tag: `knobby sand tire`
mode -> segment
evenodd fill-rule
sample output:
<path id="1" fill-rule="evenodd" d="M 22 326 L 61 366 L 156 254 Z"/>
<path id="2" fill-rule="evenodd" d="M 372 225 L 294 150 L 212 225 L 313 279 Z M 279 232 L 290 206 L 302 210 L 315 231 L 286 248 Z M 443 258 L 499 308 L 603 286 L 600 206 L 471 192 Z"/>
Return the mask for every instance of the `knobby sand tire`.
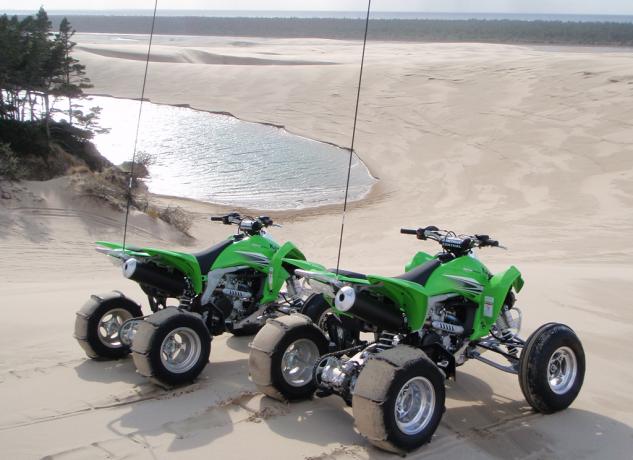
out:
<path id="1" fill-rule="evenodd" d="M 258 333 L 250 345 L 249 362 L 249 368 L 250 376 L 259 391 L 272 398 L 281 401 L 300 398 L 286 392 L 276 376 L 278 374 L 273 368 L 280 355 L 283 351 L 278 348 L 288 338 L 289 334 L 302 336 L 309 335 L 315 338 L 317 346 L 321 354 L 327 353 L 327 341 L 323 334 L 312 322 L 309 317 L 296 313 L 291 315 L 268 320 L 264 326 Z"/>
<path id="2" fill-rule="evenodd" d="M 522 392 L 526 400 L 536 411 L 547 414 L 565 409 L 574 401 L 580 391 L 584 380 L 585 366 L 585 357 L 582 344 L 572 329 L 561 323 L 547 323 L 536 330 L 527 340 L 520 358 L 519 373 L 519 381 Z M 545 375 L 547 371 L 547 365 L 553 353 L 562 347 L 566 347 L 574 353 L 576 370 L 575 379 L 568 390 L 562 394 L 555 394 L 548 385 Z"/>
<path id="3" fill-rule="evenodd" d="M 169 387 L 193 381 L 202 371 L 208 362 L 211 345 L 211 337 L 203 321 L 198 315 L 173 307 L 168 307 L 153 314 L 140 323 L 134 336 L 131 349 L 132 357 L 138 373 L 149 378 L 154 383 L 164 387 Z M 184 325 L 189 328 L 199 336 L 201 349 L 199 358 L 193 368 L 182 374 L 175 374 L 164 368 L 160 361 L 160 348 L 165 337 L 169 331 Z"/>
<path id="4" fill-rule="evenodd" d="M 440 381 L 441 385 L 436 385 L 436 413 L 432 422 L 427 442 L 437 427 L 444 411 L 445 396 L 444 387 L 444 375 L 426 355 L 423 351 L 413 347 L 401 345 L 380 353 L 369 359 L 359 376 L 355 387 L 352 401 L 353 413 L 356 426 L 360 433 L 374 445 L 383 450 L 403 455 L 412 449 L 406 446 L 395 444 L 393 435 L 386 424 L 386 407 L 391 396 L 393 383 L 398 377 L 402 373 L 421 366 L 435 373 L 436 383 Z"/>
<path id="5" fill-rule="evenodd" d="M 102 343 L 98 336 L 98 326 L 100 319 L 110 310 L 115 309 L 123 309 L 129 312 L 132 317 L 138 317 L 142 316 L 141 306 L 118 291 L 112 291 L 108 293 L 97 295 L 92 295 L 89 299 L 76 314 L 74 330 L 73 336 L 89 358 L 94 359 L 119 359 L 128 355 L 130 351 L 129 347 L 125 346 L 118 348 L 112 348 L 108 347 Z"/>

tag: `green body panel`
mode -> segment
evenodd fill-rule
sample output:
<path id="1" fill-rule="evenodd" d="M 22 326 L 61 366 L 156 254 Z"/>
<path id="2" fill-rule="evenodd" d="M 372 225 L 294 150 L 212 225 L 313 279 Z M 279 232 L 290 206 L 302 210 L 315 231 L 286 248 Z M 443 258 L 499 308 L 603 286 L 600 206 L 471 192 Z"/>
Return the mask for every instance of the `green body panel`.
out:
<path id="1" fill-rule="evenodd" d="M 409 263 L 405 265 L 405 271 L 409 271 L 418 266 L 434 258 L 433 256 L 427 253 L 423 252 L 418 252 L 412 259 Z"/>
<path id="2" fill-rule="evenodd" d="M 428 304 L 428 295 L 426 289 L 419 284 L 412 282 L 395 278 L 384 277 L 380 276 L 368 275 L 367 279 L 371 285 L 379 285 L 377 291 L 393 300 L 404 312 L 407 318 L 408 327 L 412 330 L 419 330 L 423 325 L 426 317 Z"/>
<path id="3" fill-rule="evenodd" d="M 473 302 L 478 306 L 470 339 L 475 340 L 488 335 L 491 327 L 497 319 L 507 295 L 512 288 L 518 293 L 524 284 L 519 271 L 515 266 L 493 276 L 485 266 L 475 256 L 465 255 L 439 265 L 432 273 L 424 285 L 397 278 L 372 275 L 368 275 L 366 280 L 338 276 L 320 269 L 315 264 L 307 263 L 305 269 L 315 271 L 324 271 L 323 275 L 337 279 L 342 282 L 359 286 L 369 285 L 372 292 L 386 297 L 393 301 L 406 315 L 408 327 L 411 331 L 419 330 L 426 322 L 429 302 L 433 297 L 451 294 L 457 294 Z M 435 258 L 427 253 L 418 252 L 405 267 L 407 272 Z M 332 306 L 334 299 L 327 299 Z M 391 308 L 387 304 L 384 308 Z"/>
<path id="4" fill-rule="evenodd" d="M 523 285 L 523 280 L 519 271 L 515 266 L 512 266 L 505 271 L 492 276 L 484 289 L 475 318 L 473 327 L 474 331 L 470 338 L 472 340 L 478 339 L 488 335 L 488 332 L 498 317 L 509 292 L 513 288 L 518 293 L 521 289 Z"/>
<path id="5" fill-rule="evenodd" d="M 268 275 L 263 295 L 259 303 L 264 304 L 273 302 L 277 299 L 279 292 L 289 275 L 282 265 L 287 256 L 298 262 L 305 261 L 305 257 L 293 243 L 288 242 L 281 246 L 271 239 L 260 235 L 255 235 L 239 238 L 231 237 L 233 243 L 225 248 L 214 262 L 211 270 L 242 266 L 251 268 Z M 207 277 L 206 273 L 201 273 L 199 264 L 195 256 L 191 254 L 151 248 L 140 248 L 133 246 L 127 246 L 124 252 L 126 256 L 141 258 L 158 258 L 161 264 L 173 267 L 184 273 L 191 281 L 195 293 L 200 294 L 203 290 Z M 123 250 L 122 244 L 100 241 L 97 245 L 115 250 Z M 323 266 L 310 266 L 325 270 Z"/>
<path id="6" fill-rule="evenodd" d="M 216 269 L 240 266 L 246 266 L 261 272 L 267 273 L 271 258 L 279 248 L 279 245 L 275 242 L 259 235 L 254 235 L 237 240 L 231 245 L 224 249 L 214 262 L 211 268 L 212 270 Z"/>
<path id="7" fill-rule="evenodd" d="M 140 248 L 127 246 L 124 253 L 132 257 L 158 257 L 162 263 L 173 267 L 184 273 L 190 280 L 195 293 L 198 294 L 202 292 L 203 283 L 199 265 L 197 259 L 191 254 L 152 248 Z M 123 249 L 122 244 L 99 241 L 95 244 L 112 249 Z"/>
<path id="8" fill-rule="evenodd" d="M 283 260 L 283 262 L 294 266 L 297 268 L 308 271 L 312 271 L 322 273 L 335 279 L 336 275 L 327 271 L 325 267 L 317 263 L 311 262 L 304 259 L 296 259 L 289 257 Z"/>
<path id="9" fill-rule="evenodd" d="M 291 275 L 282 267 L 286 259 L 301 260 L 305 261 L 305 257 L 301 251 L 291 242 L 286 242 L 276 251 L 271 260 L 269 267 L 267 280 L 263 295 L 260 304 L 273 302 L 277 299 L 278 294 L 284 283 Z"/>
<path id="10" fill-rule="evenodd" d="M 468 299 L 478 303 L 481 293 L 481 288 L 477 289 L 475 288 L 469 289 L 465 283 L 459 280 L 473 280 L 482 287 L 486 285 L 490 276 L 488 271 L 479 260 L 473 257 L 463 256 L 442 264 L 433 271 L 425 286 L 430 296 L 434 296 L 455 293 L 459 294 Z"/>

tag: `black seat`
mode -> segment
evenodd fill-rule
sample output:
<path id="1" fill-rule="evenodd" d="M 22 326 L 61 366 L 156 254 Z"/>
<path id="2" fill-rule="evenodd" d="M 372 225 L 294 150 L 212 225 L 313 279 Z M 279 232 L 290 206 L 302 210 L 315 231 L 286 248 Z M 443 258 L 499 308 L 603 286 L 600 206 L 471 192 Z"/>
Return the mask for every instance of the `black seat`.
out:
<path id="1" fill-rule="evenodd" d="M 435 269 L 441 265 L 441 262 L 437 259 L 432 259 L 421 265 L 401 275 L 395 277 L 395 278 L 410 281 L 424 286 Z"/>
<path id="2" fill-rule="evenodd" d="M 197 260 L 200 266 L 201 272 L 204 275 L 208 273 L 212 265 L 225 248 L 232 244 L 234 240 L 228 239 L 217 244 L 213 246 L 206 250 L 195 253 L 191 253 Z"/>
<path id="3" fill-rule="evenodd" d="M 338 273 L 338 274 L 346 277 L 360 279 L 366 279 L 366 275 L 356 272 L 340 269 L 339 268 Z M 337 269 L 333 268 L 329 269 L 328 270 L 328 271 L 333 273 L 337 273 Z"/>

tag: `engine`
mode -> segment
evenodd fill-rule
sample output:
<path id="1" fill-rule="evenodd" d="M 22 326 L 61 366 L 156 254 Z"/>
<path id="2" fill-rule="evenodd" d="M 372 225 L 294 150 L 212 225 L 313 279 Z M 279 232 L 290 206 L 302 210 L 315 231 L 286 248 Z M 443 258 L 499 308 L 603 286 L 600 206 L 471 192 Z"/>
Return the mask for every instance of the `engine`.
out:
<path id="1" fill-rule="evenodd" d="M 250 314 L 254 309 L 256 302 L 256 296 L 260 283 L 260 278 L 253 275 L 237 274 L 226 274 L 220 281 L 217 286 L 211 299 L 214 305 L 218 306 L 222 310 L 225 320 L 239 320 Z"/>
<path id="2" fill-rule="evenodd" d="M 442 348 L 452 354 L 459 350 L 473 325 L 474 317 L 476 309 L 476 305 L 459 296 L 452 296 L 430 303 L 429 321 L 427 324 L 428 329 L 424 339 L 424 343 L 438 342 Z"/>
<path id="3" fill-rule="evenodd" d="M 402 338 L 402 335 L 384 332 L 380 336 L 377 341 L 367 346 L 363 344 L 341 352 L 332 353 L 321 358 L 315 368 L 314 375 L 319 390 L 322 396 L 329 394 L 336 394 L 342 397 L 348 405 L 351 405 L 353 392 L 358 376 L 368 359 L 374 354 L 393 347 L 399 343 Z"/>

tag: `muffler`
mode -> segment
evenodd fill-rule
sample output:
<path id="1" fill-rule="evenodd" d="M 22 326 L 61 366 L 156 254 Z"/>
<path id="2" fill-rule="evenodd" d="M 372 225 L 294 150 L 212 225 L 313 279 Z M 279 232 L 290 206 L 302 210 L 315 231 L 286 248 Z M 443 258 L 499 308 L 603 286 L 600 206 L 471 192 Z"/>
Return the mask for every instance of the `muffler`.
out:
<path id="1" fill-rule="evenodd" d="M 339 311 L 347 313 L 379 328 L 383 330 L 390 330 L 394 331 L 402 329 L 405 324 L 403 314 L 392 306 L 381 303 L 365 292 L 357 293 L 352 286 L 344 286 L 335 294 L 335 306 Z"/>
<path id="2" fill-rule="evenodd" d="M 186 288 L 184 276 L 180 272 L 176 271 L 171 272 L 164 268 L 159 267 L 153 264 L 143 263 L 134 258 L 130 258 L 122 265 L 123 276 L 129 279 L 137 282 L 141 284 L 150 286 L 177 297 L 181 295 Z"/>

